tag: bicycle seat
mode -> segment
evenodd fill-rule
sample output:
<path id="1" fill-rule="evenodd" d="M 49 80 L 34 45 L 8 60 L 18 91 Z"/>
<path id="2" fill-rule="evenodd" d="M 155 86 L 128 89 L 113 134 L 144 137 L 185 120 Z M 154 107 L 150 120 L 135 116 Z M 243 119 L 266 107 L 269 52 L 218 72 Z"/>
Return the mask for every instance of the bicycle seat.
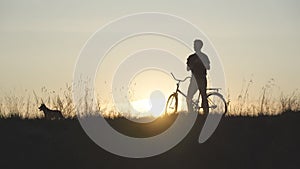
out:
<path id="1" fill-rule="evenodd" d="M 222 89 L 220 88 L 207 88 L 207 90 L 213 90 L 218 91 Z"/>

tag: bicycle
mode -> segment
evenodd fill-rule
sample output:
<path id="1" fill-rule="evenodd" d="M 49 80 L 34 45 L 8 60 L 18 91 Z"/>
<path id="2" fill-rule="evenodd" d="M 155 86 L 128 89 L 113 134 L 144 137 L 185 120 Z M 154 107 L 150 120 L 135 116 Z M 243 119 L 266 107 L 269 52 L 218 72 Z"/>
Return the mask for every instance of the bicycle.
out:
<path id="1" fill-rule="evenodd" d="M 209 106 L 209 113 L 220 113 L 225 114 L 227 111 L 227 104 L 223 96 L 219 91 L 222 88 L 207 88 L 207 91 L 211 91 L 207 93 L 207 97 Z M 182 80 L 178 79 L 171 73 L 171 74 L 175 81 L 177 81 L 176 87 L 176 91 L 172 94 L 168 98 L 165 110 L 165 114 L 172 114 L 177 112 L 178 106 L 178 92 L 186 98 L 188 96 L 182 92 L 179 88 L 180 87 L 180 83 L 186 81 L 186 80 L 192 78 L 190 77 L 186 77 L 186 78 Z M 199 112 L 201 108 L 204 108 L 201 106 L 199 106 L 200 98 L 200 93 L 196 101 L 192 100 L 193 108 L 195 112 Z"/>

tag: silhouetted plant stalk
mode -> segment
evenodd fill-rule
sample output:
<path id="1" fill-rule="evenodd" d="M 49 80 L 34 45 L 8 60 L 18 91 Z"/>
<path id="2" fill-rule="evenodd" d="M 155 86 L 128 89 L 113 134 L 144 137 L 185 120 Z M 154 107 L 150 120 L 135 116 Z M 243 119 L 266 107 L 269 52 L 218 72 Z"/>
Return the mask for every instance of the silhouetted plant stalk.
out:
<path id="1" fill-rule="evenodd" d="M 275 112 L 277 111 L 273 109 L 275 102 L 272 95 L 274 86 L 275 86 L 274 80 L 272 77 L 267 83 L 267 84 L 262 87 L 262 92 L 260 106 L 260 114 L 264 114 L 269 115 L 277 113 Z M 277 105 L 276 107 L 278 108 Z"/>
<path id="2" fill-rule="evenodd" d="M 300 110 L 299 91 L 297 90 L 288 95 L 283 95 L 285 94 L 281 93 L 280 102 L 281 108 L 283 112 L 293 111 L 297 111 Z"/>
<path id="3" fill-rule="evenodd" d="M 248 107 L 247 104 L 249 97 L 249 93 L 248 93 L 251 86 L 253 82 L 252 80 L 249 80 L 247 84 L 245 90 L 243 86 L 239 95 L 238 94 L 237 102 L 234 106 L 230 105 L 229 110 L 231 112 L 235 114 L 236 115 L 245 115 L 248 113 L 245 111 Z M 227 100 L 230 100 L 230 94 L 228 94 L 228 96 Z"/>

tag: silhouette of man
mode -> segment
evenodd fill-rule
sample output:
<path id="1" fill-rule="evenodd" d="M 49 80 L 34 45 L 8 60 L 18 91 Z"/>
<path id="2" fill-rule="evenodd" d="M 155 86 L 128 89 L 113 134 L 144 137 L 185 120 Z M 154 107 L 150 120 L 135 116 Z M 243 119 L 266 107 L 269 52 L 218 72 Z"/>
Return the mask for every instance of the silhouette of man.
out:
<path id="1" fill-rule="evenodd" d="M 199 89 L 202 100 L 202 106 L 205 114 L 209 112 L 207 97 L 206 89 L 207 87 L 207 77 L 206 79 L 207 72 L 210 68 L 210 62 L 207 55 L 201 52 L 202 46 L 203 48 L 203 43 L 201 40 L 197 39 L 194 42 L 194 49 L 195 53 L 191 55 L 187 58 L 187 71 L 191 70 L 192 74 L 192 76 L 188 90 L 187 95 L 187 99 L 188 111 L 193 113 L 192 98 Z"/>

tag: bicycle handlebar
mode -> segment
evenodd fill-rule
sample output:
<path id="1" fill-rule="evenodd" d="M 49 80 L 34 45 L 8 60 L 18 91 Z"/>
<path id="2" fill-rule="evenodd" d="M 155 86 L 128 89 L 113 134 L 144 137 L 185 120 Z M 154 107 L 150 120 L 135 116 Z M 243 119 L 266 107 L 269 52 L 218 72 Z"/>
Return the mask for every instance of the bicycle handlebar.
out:
<path id="1" fill-rule="evenodd" d="M 171 74 L 174 80 L 178 81 L 179 82 L 183 82 L 190 78 L 192 77 L 185 77 L 185 79 L 181 80 L 176 78 L 172 72 L 171 73 Z"/>

